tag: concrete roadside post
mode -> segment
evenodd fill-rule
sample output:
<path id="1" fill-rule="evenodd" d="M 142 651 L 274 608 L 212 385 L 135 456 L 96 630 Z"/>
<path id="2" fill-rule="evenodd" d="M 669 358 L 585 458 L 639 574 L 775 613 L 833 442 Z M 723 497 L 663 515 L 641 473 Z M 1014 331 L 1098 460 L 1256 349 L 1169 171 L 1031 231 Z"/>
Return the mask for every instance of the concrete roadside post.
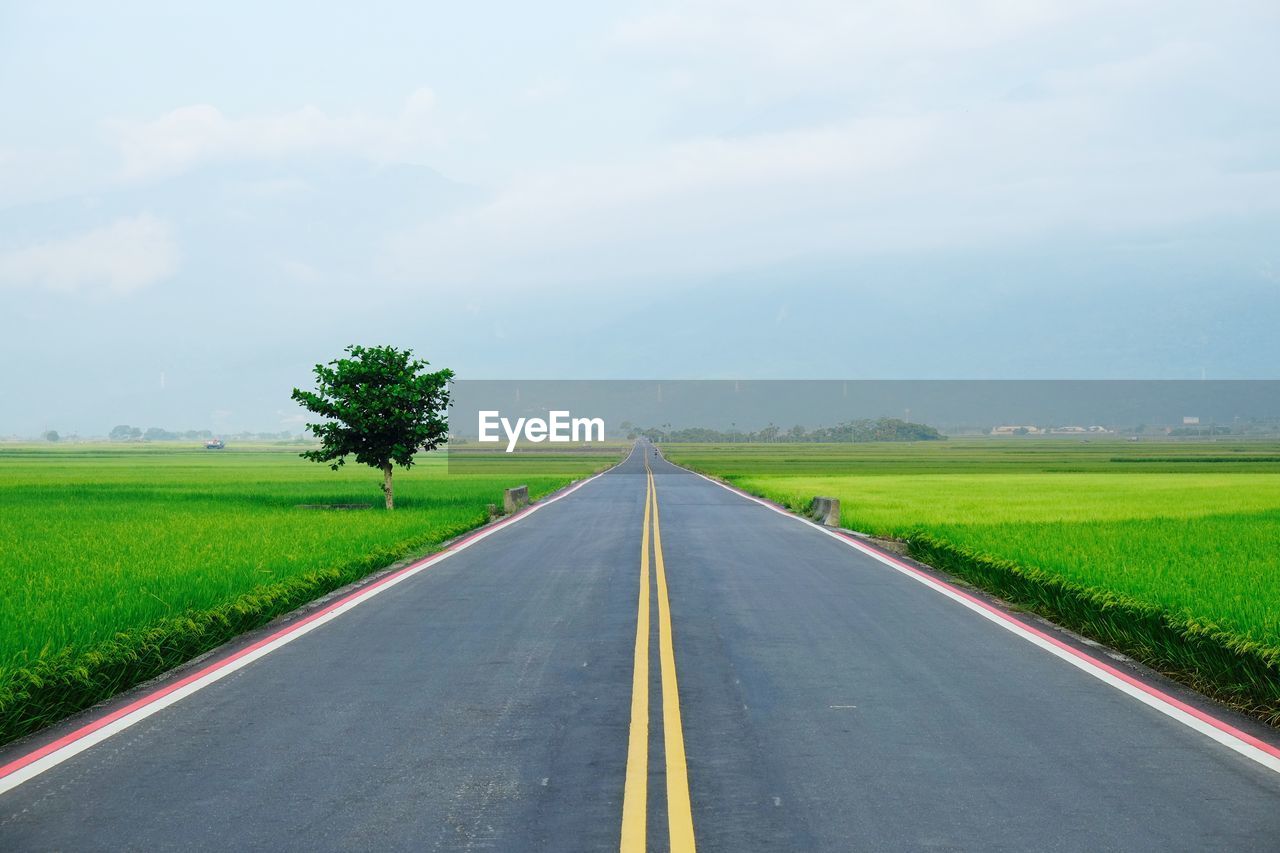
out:
<path id="1" fill-rule="evenodd" d="M 840 499 L 818 496 L 813 499 L 810 508 L 810 517 L 815 521 L 825 526 L 836 527 L 840 526 Z"/>
<path id="2" fill-rule="evenodd" d="M 503 499 L 503 509 L 505 513 L 510 514 L 529 504 L 527 484 L 516 487 L 505 489 Z"/>

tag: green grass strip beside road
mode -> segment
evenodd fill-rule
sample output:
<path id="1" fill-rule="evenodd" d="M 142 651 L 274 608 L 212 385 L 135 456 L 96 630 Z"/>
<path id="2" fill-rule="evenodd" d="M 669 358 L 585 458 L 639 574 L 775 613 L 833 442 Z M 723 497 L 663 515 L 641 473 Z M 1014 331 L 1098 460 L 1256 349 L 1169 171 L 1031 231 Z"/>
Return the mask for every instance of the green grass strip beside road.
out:
<path id="1" fill-rule="evenodd" d="M 1280 472 L 1273 470 L 1276 442 L 1163 443 L 1140 456 L 1121 442 L 1093 442 L 956 439 L 926 444 L 798 445 L 672 445 L 664 449 L 670 459 L 801 512 L 817 494 L 841 499 L 843 526 L 904 543 L 909 556 L 1126 654 L 1221 701 L 1275 725 L 1280 725 Z M 1205 458 L 1228 460 L 1233 464 L 1202 464 Z M 1130 464 L 1153 458 L 1160 464 Z"/>
<path id="2" fill-rule="evenodd" d="M 83 652 L 70 646 L 6 673 L 0 685 L 0 744 L 38 730 L 159 675 L 303 605 L 393 563 L 414 551 L 413 547 L 383 548 L 343 567 L 312 572 L 255 589 L 223 605 L 204 610 L 192 610 L 180 616 L 162 619 L 147 627 L 117 632 L 112 638 Z"/>
<path id="3" fill-rule="evenodd" d="M 352 464 L 338 472 L 299 459 L 297 447 L 248 446 L 217 452 L 171 445 L 77 445 L 53 447 L 0 445 L 0 618 L 0 744 L 28 734 L 141 683 L 326 594 L 403 559 L 426 554 L 487 520 L 486 503 L 502 504 L 502 488 L 526 484 L 534 500 L 615 463 L 625 447 L 608 447 L 589 454 L 539 454 L 489 459 L 474 472 L 454 473 L 435 453 L 397 477 L 397 510 L 325 511 L 302 509 L 299 505 L 381 503 L 379 472 Z"/>
<path id="4" fill-rule="evenodd" d="M 1051 573 L 971 551 L 923 534 L 912 535 L 905 540 L 908 555 L 920 562 L 953 575 L 1008 602 L 1027 609 L 1123 653 L 1212 697 L 1274 725 L 1280 725 L 1280 649 L 1248 639 L 1211 623 L 1176 617 L 1163 609 L 1105 590 L 1086 587 Z"/>

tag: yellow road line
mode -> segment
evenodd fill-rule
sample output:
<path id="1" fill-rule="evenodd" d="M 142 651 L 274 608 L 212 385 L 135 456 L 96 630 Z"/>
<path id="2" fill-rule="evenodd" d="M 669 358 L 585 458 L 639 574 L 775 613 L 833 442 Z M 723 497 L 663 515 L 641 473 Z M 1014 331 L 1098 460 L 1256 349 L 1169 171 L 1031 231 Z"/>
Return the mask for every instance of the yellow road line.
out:
<path id="1" fill-rule="evenodd" d="M 632 707 L 629 735 L 620 847 L 621 853 L 644 853 L 647 849 L 647 794 L 649 727 L 650 559 L 650 533 L 651 529 L 658 601 L 659 647 L 669 833 L 671 853 L 694 853 L 695 847 L 685 750 L 680 711 L 668 590 L 661 542 L 656 483 L 646 457 L 646 495 L 642 538 L 641 571 L 634 661 Z"/>
<path id="2" fill-rule="evenodd" d="M 627 764 L 624 792 L 620 850 L 624 853 L 646 853 L 646 837 L 649 719 L 650 566 L 649 561 L 649 536 L 653 485 L 650 481 L 647 485 L 642 542 L 641 567 L 637 627 L 634 656 L 633 689 Z"/>
<path id="3" fill-rule="evenodd" d="M 669 599 L 661 540 L 656 486 L 651 469 L 648 474 L 649 488 L 653 506 L 652 520 L 659 618 L 659 643 L 662 691 L 668 818 L 670 834 L 670 850 L 674 853 L 694 853 L 695 844 L 685 751 L 678 693 Z"/>

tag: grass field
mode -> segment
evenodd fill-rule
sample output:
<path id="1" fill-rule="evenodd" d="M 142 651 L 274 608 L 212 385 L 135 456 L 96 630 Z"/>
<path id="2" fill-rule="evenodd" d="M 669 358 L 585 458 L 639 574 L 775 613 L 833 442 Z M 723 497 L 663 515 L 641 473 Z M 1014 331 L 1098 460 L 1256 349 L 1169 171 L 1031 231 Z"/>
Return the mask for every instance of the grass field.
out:
<path id="1" fill-rule="evenodd" d="M 300 459 L 296 448 L 253 447 L 220 451 L 161 445 L 83 445 L 63 447 L 0 447 L 0 680 L 0 743 L 99 700 L 400 558 L 427 550 L 487 519 L 487 503 L 501 503 L 502 488 L 525 483 L 536 498 L 616 461 L 612 449 L 593 455 L 549 454 L 491 465 L 484 474 L 447 472 L 443 456 L 426 456 L 411 471 L 396 471 L 396 511 L 381 510 L 380 472 L 352 464 L 338 472 Z M 368 503 L 376 508 L 365 511 L 306 510 L 297 504 Z"/>
<path id="2" fill-rule="evenodd" d="M 668 457 L 795 509 L 803 509 L 816 494 L 841 499 L 843 527 L 907 541 L 910 554 L 1121 648 L 1226 700 L 1280 722 L 1280 446 L 1274 443 L 1134 444 L 1098 441 L 954 439 L 949 441 L 904 445 L 679 445 L 666 448 Z"/>

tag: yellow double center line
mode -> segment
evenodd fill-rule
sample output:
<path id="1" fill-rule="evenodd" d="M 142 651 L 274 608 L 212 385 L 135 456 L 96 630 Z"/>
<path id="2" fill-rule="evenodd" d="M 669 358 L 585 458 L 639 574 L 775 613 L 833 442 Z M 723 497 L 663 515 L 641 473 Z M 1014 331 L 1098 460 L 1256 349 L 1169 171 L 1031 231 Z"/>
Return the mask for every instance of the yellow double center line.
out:
<path id="1" fill-rule="evenodd" d="M 671 853 L 693 853 L 695 846 L 684 743 L 680 712 L 669 599 L 662 548 L 656 485 L 647 457 L 645 463 L 647 485 L 642 540 L 641 569 L 634 665 L 632 705 L 620 846 L 622 853 L 644 853 L 647 848 L 646 837 L 649 725 L 650 567 L 650 533 L 652 529 L 653 560 L 656 576 L 664 749 L 666 761 L 667 810 Z"/>

